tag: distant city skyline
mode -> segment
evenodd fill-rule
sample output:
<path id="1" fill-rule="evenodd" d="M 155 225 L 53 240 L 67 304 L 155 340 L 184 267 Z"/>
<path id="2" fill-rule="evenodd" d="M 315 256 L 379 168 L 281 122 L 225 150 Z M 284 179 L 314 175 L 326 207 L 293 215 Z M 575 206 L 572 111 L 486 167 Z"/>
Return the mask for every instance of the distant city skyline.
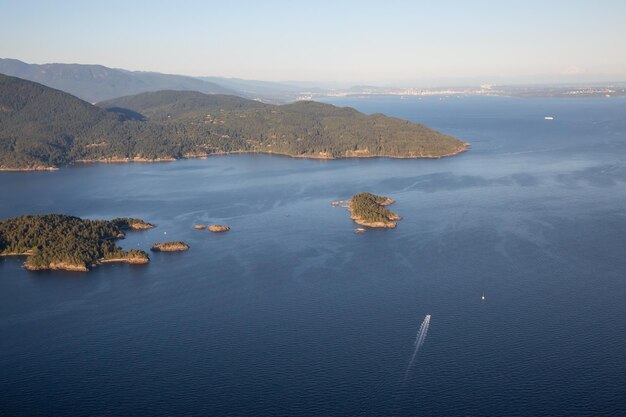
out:
<path id="1" fill-rule="evenodd" d="M 258 2 L 148 1 L 98 3 L 73 1 L 57 2 L 7 0 L 0 3 L 0 11 L 5 18 L 0 29 L 0 57 L 18 59 L 31 63 L 64 63 L 101 64 L 109 67 L 197 76 L 217 76 L 274 81 L 303 81 L 342 85 L 361 84 L 404 86 L 495 83 L 549 83 L 626 81 L 626 25 L 621 24 L 626 12 L 626 2 L 613 0 L 587 1 L 449 1 L 429 2 L 318 1 L 314 3 L 278 1 Z"/>

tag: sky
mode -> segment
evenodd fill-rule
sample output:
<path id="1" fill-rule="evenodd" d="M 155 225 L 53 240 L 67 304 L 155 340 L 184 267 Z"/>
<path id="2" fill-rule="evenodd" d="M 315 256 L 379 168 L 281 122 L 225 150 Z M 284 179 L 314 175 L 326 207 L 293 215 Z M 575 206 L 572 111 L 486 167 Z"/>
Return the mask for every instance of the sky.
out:
<path id="1" fill-rule="evenodd" d="M 626 0 L 462 1 L 447 0 L 429 1 L 361 0 L 269 1 L 164 1 L 64 1 L 0 0 L 0 57 L 18 59 L 31 63 L 66 63 L 101 64 L 110 67 L 200 76 L 220 76 L 277 81 L 314 81 L 332 83 L 387 85 L 421 85 L 451 83 L 520 83 L 606 81 L 626 81 Z"/>

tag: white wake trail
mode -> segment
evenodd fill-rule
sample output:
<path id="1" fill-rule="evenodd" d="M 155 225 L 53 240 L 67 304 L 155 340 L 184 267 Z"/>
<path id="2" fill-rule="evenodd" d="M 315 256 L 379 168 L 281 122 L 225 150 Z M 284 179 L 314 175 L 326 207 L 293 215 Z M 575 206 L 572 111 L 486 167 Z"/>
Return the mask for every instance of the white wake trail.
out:
<path id="1" fill-rule="evenodd" d="M 431 317 L 430 315 L 426 315 L 424 320 L 421 325 L 419 329 L 414 343 L 415 349 L 412 356 L 406 371 L 406 377 L 408 378 L 409 373 L 413 366 L 417 356 L 419 350 L 423 344 L 425 340 L 428 330 L 430 322 Z"/>
<path id="2" fill-rule="evenodd" d="M 423 321 L 423 326 L 420 337 L 417 342 L 417 347 L 419 350 L 423 344 L 427 335 L 428 329 L 429 328 L 430 316 L 427 316 L 424 323 Z"/>

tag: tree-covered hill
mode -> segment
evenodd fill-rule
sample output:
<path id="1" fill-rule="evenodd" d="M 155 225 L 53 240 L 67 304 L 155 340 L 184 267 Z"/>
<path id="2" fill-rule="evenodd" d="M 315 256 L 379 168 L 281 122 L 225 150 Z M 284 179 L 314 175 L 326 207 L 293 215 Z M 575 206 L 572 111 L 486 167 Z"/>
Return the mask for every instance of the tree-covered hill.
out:
<path id="1" fill-rule="evenodd" d="M 465 144 L 454 138 L 421 125 L 379 114 L 366 115 L 351 108 L 342 108 L 312 101 L 302 101 L 291 104 L 254 109 L 237 112 L 228 112 L 218 118 L 239 135 L 249 138 L 257 148 L 270 150 L 277 153 L 300 156 L 325 157 L 333 158 L 382 156 L 406 158 L 419 157 L 439 157 L 453 154 L 465 149 Z"/>
<path id="2" fill-rule="evenodd" d="M 379 114 L 366 115 L 351 108 L 344 108 L 312 101 L 304 101 L 283 105 L 270 105 L 234 96 L 206 95 L 192 92 L 162 91 L 111 100 L 98 104 L 104 108 L 127 109 L 146 116 L 153 122 L 166 126 L 183 126 L 189 138 L 206 138 L 211 140 L 201 143 L 192 153 L 235 151 L 269 152 L 295 156 L 336 158 L 349 157 L 387 156 L 392 157 L 439 157 L 454 154 L 464 149 L 467 145 L 454 138 L 421 125 Z"/>
<path id="3" fill-rule="evenodd" d="M 270 106 L 260 102 L 230 95 L 211 94 L 211 95 L 193 91 L 183 91 L 165 90 L 156 92 L 150 92 L 104 101 L 96 104 L 100 107 L 107 109 L 127 109 L 145 116 L 153 120 L 162 120 L 173 117 L 177 117 L 192 112 L 199 112 L 229 110 L 238 110 L 256 108 L 264 108 Z"/>
<path id="4" fill-rule="evenodd" d="M 89 137 L 93 131 L 115 132 L 119 117 L 63 92 L 18 78 L 0 75 L 0 167 L 15 167 L 22 168 L 36 166 L 55 166 L 73 162 L 70 153 L 77 139 Z"/>
<path id="5" fill-rule="evenodd" d="M 274 153 L 300 157 L 332 158 L 381 156 L 396 157 L 438 157 L 450 155 L 463 151 L 467 144 L 421 125 L 377 114 L 368 116 L 351 109 L 313 102 L 299 102 L 282 106 L 270 105 L 234 96 L 213 95 L 184 91 L 167 91 L 148 93 L 107 101 L 99 108 L 66 93 L 18 78 L 0 75 L 0 169 L 39 169 L 86 161 L 113 161 L 174 159 L 232 152 L 251 152 Z"/>

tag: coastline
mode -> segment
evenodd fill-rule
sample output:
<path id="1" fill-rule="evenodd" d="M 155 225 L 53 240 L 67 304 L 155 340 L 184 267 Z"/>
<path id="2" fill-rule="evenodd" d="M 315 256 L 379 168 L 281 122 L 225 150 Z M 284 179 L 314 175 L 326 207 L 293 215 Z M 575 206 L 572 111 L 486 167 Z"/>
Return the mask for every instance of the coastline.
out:
<path id="1" fill-rule="evenodd" d="M 0 253 L 0 257 L 11 257 L 28 256 L 32 255 L 32 251 L 30 250 L 23 253 L 9 252 L 11 253 Z"/>
<path id="2" fill-rule="evenodd" d="M 58 270 L 61 270 L 75 272 L 87 272 L 90 270 L 84 265 L 79 265 L 63 262 L 50 263 L 50 264 L 46 266 L 30 266 L 25 263 L 21 266 L 30 271 Z"/>
<path id="3" fill-rule="evenodd" d="M 32 271 L 61 270 L 75 272 L 89 272 L 91 268 L 107 263 L 146 264 L 150 262 L 149 258 L 133 257 L 122 257 L 120 258 L 113 258 L 107 259 L 101 258 L 89 266 L 68 263 L 66 262 L 53 262 L 46 266 L 32 266 L 27 264 L 26 262 L 22 263 L 22 267 L 27 270 Z M 32 255 L 32 251 L 27 251 L 23 253 L 17 253 L 13 252 L 9 253 L 0 253 L 0 257 L 27 257 Z"/>
<path id="4" fill-rule="evenodd" d="M 61 168 L 54 166 L 50 167 L 40 166 L 35 166 L 37 167 L 23 168 L 22 168 L 0 167 L 0 172 L 24 172 L 45 171 L 57 171 Z"/>
<path id="5" fill-rule="evenodd" d="M 0 167 L 0 172 L 23 172 L 46 171 L 57 171 L 64 167 L 80 164 L 112 164 L 135 163 L 149 163 L 172 162 L 187 159 L 204 159 L 214 156 L 222 156 L 234 154 L 263 154 L 281 156 L 303 159 L 324 160 L 356 159 L 371 158 L 406 159 L 440 159 L 454 156 L 468 151 L 471 145 L 467 142 L 462 142 L 461 146 L 457 147 L 454 151 L 447 154 L 437 155 L 418 155 L 402 156 L 379 154 L 374 154 L 368 155 L 360 153 L 356 155 L 350 155 L 334 157 L 322 152 L 318 154 L 296 155 L 286 153 L 270 151 L 239 151 L 217 152 L 209 154 L 187 154 L 180 158 L 160 158 L 150 159 L 138 157 L 128 158 L 122 158 L 82 159 L 76 160 L 69 164 L 59 167 L 55 166 L 49 167 L 39 166 L 28 168 L 18 168 Z"/>
<path id="6" fill-rule="evenodd" d="M 149 263 L 149 258 L 111 258 L 109 259 L 101 259 L 97 261 L 96 265 L 100 264 L 109 263 L 118 263 L 139 264 L 145 264 Z"/>
<path id="7" fill-rule="evenodd" d="M 128 158 L 110 157 L 112 158 L 92 159 L 79 159 L 74 161 L 73 163 L 114 163 L 112 164 L 121 163 L 129 163 L 134 162 L 141 163 L 164 162 L 172 162 L 176 161 L 180 159 L 186 159 L 184 158 L 157 158 L 153 159 L 138 157 Z"/>

